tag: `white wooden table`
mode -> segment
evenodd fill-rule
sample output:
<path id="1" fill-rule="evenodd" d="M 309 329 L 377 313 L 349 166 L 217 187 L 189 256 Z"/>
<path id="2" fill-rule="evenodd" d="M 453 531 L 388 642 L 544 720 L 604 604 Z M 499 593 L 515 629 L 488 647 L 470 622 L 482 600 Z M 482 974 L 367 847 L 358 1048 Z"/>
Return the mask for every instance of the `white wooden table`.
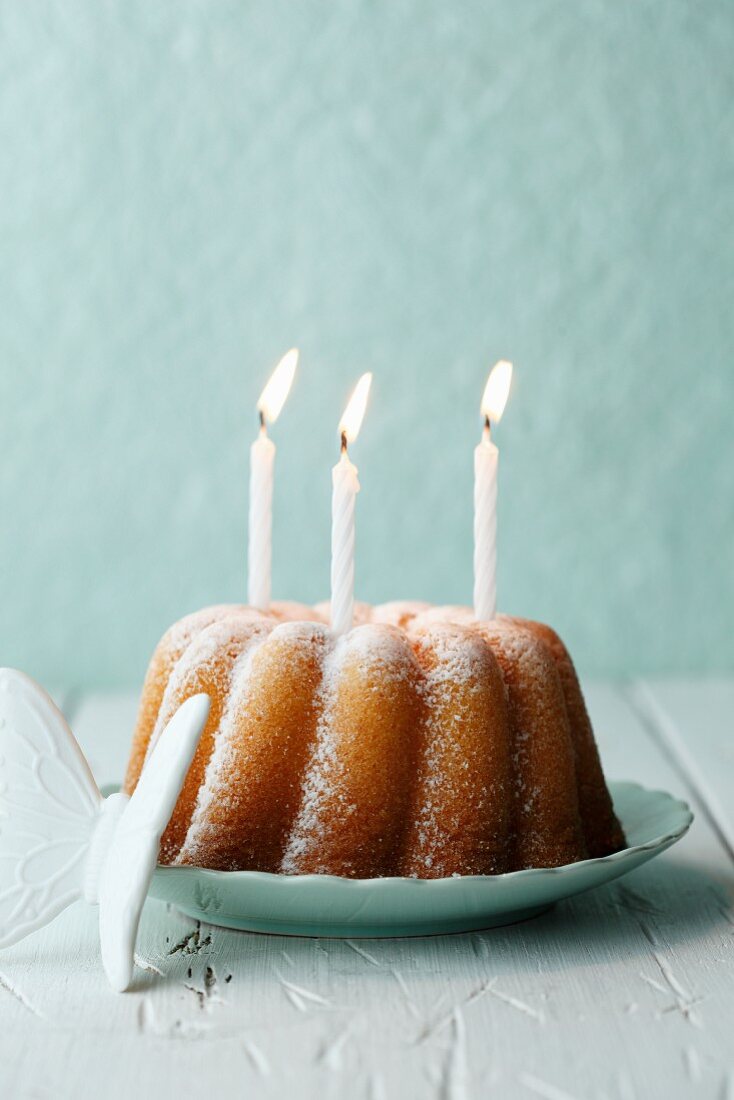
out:
<path id="1" fill-rule="evenodd" d="M 734 682 L 677 682 L 587 686 L 587 694 L 608 775 L 667 789 L 688 799 L 697 816 L 689 836 L 664 856 L 616 883 L 570 901 L 531 923 L 482 933 L 401 941 L 341 941 L 277 937 L 233 932 L 198 924 L 155 901 L 146 903 L 138 946 L 144 969 L 132 993 L 116 996 L 106 985 L 99 960 L 95 911 L 78 903 L 46 929 L 0 955 L 0 1096 L 3 1100 L 84 1098 L 287 1097 L 468 1100 L 475 1097 L 612 1098 L 703 1097 L 734 1100 Z M 136 706 L 134 696 L 59 695 L 101 784 L 117 780 L 122 772 Z"/>

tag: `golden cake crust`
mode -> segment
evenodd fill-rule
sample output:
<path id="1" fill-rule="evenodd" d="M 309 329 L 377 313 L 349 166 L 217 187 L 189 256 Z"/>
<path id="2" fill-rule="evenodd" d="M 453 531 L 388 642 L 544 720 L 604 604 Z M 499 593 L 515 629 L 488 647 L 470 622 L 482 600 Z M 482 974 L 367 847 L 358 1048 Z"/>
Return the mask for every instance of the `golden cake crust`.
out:
<path id="1" fill-rule="evenodd" d="M 340 639 L 328 629 L 328 605 L 275 604 L 267 615 L 242 605 L 218 605 L 187 616 L 166 632 L 155 651 L 145 680 L 125 785 L 133 791 L 148 753 L 178 706 L 191 695 L 204 690 L 212 699 L 209 719 L 161 846 L 161 862 L 295 874 L 326 873 L 362 878 L 397 874 L 431 878 L 462 874 L 491 874 L 533 866 L 555 866 L 620 849 L 625 840 L 612 806 L 575 670 L 561 639 L 545 624 L 502 616 L 490 623 L 478 623 L 467 608 L 396 602 L 375 607 L 359 604 L 356 627 Z"/>

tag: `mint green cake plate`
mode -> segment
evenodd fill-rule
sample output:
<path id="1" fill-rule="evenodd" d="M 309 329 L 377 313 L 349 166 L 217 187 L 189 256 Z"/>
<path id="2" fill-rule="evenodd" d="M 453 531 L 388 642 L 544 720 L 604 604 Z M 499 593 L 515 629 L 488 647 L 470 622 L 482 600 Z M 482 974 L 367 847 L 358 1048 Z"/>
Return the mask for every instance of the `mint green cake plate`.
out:
<path id="1" fill-rule="evenodd" d="M 251 931 L 304 936 L 364 938 L 416 936 L 471 931 L 514 923 L 539 915 L 561 900 L 618 878 L 660 854 L 683 836 L 694 818 L 688 806 L 665 792 L 648 790 L 631 782 L 610 783 L 614 804 L 630 846 L 614 854 L 550 869 L 530 869 L 494 876 L 470 876 L 431 880 L 392 878 L 357 880 L 323 875 L 289 876 L 258 872 L 224 872 L 191 867 L 156 867 L 149 895 L 172 904 L 187 915 L 212 924 Z"/>

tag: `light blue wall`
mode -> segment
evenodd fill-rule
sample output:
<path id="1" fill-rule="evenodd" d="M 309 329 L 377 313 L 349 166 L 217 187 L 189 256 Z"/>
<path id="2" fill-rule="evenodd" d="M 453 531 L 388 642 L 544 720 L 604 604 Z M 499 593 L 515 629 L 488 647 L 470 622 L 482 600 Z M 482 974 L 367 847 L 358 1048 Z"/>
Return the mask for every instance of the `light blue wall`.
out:
<path id="1" fill-rule="evenodd" d="M 274 434 L 279 448 L 274 572 L 277 593 L 311 601 L 328 587 L 330 467 L 336 456 L 335 423 L 356 376 L 374 370 L 374 397 L 354 457 L 360 467 L 358 596 L 373 600 L 415 595 L 442 602 L 468 600 L 471 589 L 471 469 L 479 399 L 490 362 L 503 355 L 516 363 L 516 386 L 501 430 L 500 601 L 503 608 L 550 620 L 565 634 L 583 670 L 597 674 L 734 668 L 734 65 L 734 4 L 729 0 L 566 0 L 279 2 L 167 0 L 28 2 L 0 6 L 0 663 L 15 663 L 47 681 L 106 685 L 138 683 L 157 634 L 181 612 L 244 593 L 247 458 L 257 394 L 276 358 L 294 342 L 302 347 L 301 377 Z"/>

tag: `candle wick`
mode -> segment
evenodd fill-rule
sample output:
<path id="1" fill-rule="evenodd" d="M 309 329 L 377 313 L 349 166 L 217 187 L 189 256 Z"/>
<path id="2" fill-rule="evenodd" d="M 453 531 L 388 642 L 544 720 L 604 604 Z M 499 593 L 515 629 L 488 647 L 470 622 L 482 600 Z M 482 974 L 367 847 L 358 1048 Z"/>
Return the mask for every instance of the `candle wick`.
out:
<path id="1" fill-rule="evenodd" d="M 485 415 L 484 422 L 484 429 L 483 434 L 485 441 L 489 441 L 491 436 L 491 424 L 489 415 Z"/>
<path id="2" fill-rule="evenodd" d="M 341 431 L 341 453 L 346 456 L 348 449 L 348 444 L 347 435 L 346 431 Z"/>
<path id="3" fill-rule="evenodd" d="M 267 431 L 266 421 L 264 412 L 262 408 L 258 408 L 258 412 L 260 431 L 262 435 L 266 435 Z"/>

